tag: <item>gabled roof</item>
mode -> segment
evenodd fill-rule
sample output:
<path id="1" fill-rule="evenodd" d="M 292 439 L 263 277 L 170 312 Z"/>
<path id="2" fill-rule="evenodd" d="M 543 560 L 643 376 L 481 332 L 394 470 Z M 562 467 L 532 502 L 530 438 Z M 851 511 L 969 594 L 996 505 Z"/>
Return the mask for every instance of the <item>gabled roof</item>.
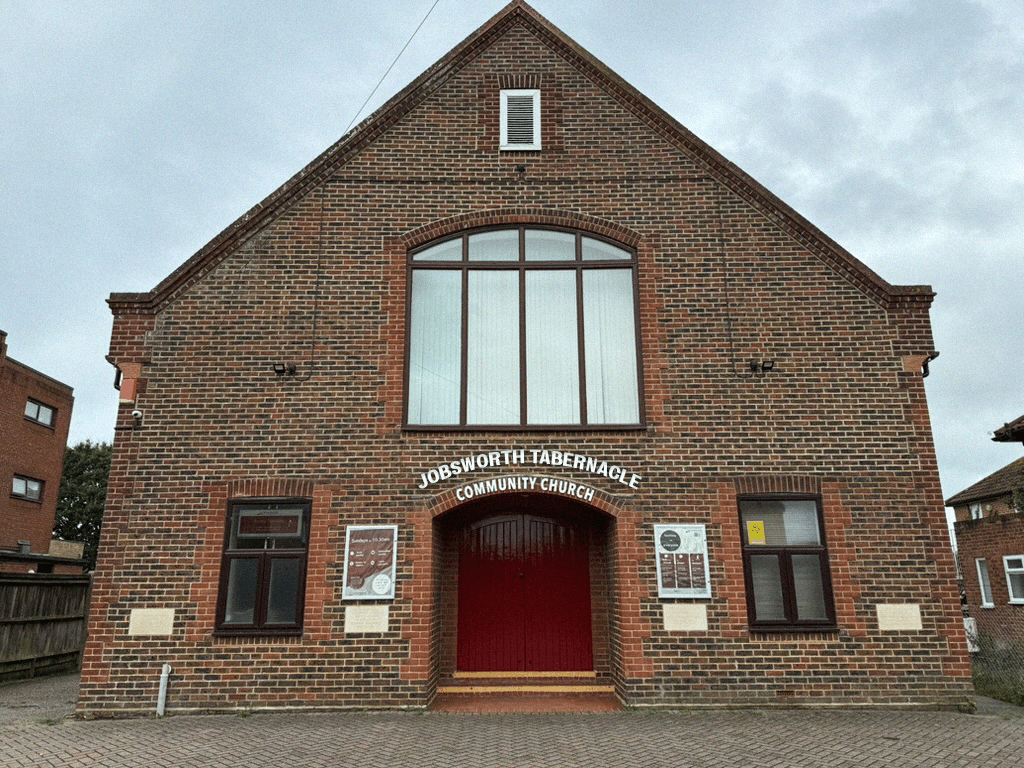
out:
<path id="1" fill-rule="evenodd" d="M 946 500 L 945 505 L 950 507 L 963 506 L 974 502 L 992 499 L 1010 494 L 1016 489 L 1024 487 L 1024 458 L 1020 458 Z"/>
<path id="2" fill-rule="evenodd" d="M 149 314 L 183 291 L 267 223 L 298 201 L 383 133 L 514 26 L 522 25 L 621 103 L 623 107 L 647 122 L 651 129 L 705 166 L 707 173 L 774 222 L 832 268 L 886 308 L 894 299 L 929 302 L 934 295 L 929 286 L 892 286 L 753 179 L 679 123 L 521 0 L 513 0 L 491 19 L 259 204 L 242 216 L 148 293 L 113 293 L 108 301 L 115 314 Z"/>
<path id="3" fill-rule="evenodd" d="M 1004 442 L 1020 442 L 1024 443 L 1024 416 L 1022 416 L 994 431 L 993 441 Z"/>

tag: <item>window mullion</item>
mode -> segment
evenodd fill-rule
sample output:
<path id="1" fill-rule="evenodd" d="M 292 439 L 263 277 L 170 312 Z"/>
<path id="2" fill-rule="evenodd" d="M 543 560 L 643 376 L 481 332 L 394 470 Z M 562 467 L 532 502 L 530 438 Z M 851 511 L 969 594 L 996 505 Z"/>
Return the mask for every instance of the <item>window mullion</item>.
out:
<path id="1" fill-rule="evenodd" d="M 576 272 L 576 303 L 578 360 L 579 371 L 578 376 L 579 380 L 580 416 L 580 423 L 584 425 L 588 424 L 586 377 L 585 342 L 584 314 L 583 309 L 583 274 L 582 269 L 577 263 Z M 579 254 L 579 236 L 577 236 L 577 254 Z"/>
<path id="2" fill-rule="evenodd" d="M 468 421 L 468 369 L 469 365 L 468 350 L 469 331 L 468 327 L 469 307 L 469 271 L 467 265 L 467 238 L 463 237 L 463 265 L 461 269 L 461 336 L 459 425 L 466 425 Z"/>
<path id="3" fill-rule="evenodd" d="M 788 624 L 796 625 L 798 621 L 797 603 L 793 570 L 792 565 L 792 552 L 789 548 L 783 549 L 779 548 L 778 553 L 783 597 L 784 613 Z"/>
<path id="4" fill-rule="evenodd" d="M 521 265 L 519 269 L 519 356 L 520 382 L 520 426 L 529 424 L 527 410 L 529 401 L 527 387 L 527 351 L 526 346 L 527 342 L 526 321 L 526 269 Z"/>
<path id="5" fill-rule="evenodd" d="M 823 594 L 825 601 L 826 616 L 830 622 L 836 622 L 836 614 L 834 594 L 832 590 L 832 581 L 830 565 L 827 551 L 823 549 L 818 551 L 819 569 L 822 578 Z M 822 526 L 823 535 L 824 541 L 824 530 Z"/>
<path id="6" fill-rule="evenodd" d="M 269 599 L 270 564 L 273 550 L 264 549 L 259 556 L 259 563 L 253 620 L 254 627 L 265 627 L 266 623 Z"/>
<path id="7" fill-rule="evenodd" d="M 637 418 L 640 423 L 646 423 L 642 345 L 639 286 L 638 267 L 638 259 L 634 253 L 631 266 L 631 277 L 633 289 L 634 335 L 634 340 L 636 351 L 636 372 L 637 402 L 638 409 Z"/>

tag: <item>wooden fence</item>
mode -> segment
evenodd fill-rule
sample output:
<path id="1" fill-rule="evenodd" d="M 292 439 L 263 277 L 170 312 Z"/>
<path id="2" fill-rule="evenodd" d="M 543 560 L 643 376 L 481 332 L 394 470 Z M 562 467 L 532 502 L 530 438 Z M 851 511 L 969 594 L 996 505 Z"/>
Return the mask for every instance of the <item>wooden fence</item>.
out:
<path id="1" fill-rule="evenodd" d="M 0 573 L 0 683 L 78 668 L 85 639 L 90 585 L 90 576 Z"/>

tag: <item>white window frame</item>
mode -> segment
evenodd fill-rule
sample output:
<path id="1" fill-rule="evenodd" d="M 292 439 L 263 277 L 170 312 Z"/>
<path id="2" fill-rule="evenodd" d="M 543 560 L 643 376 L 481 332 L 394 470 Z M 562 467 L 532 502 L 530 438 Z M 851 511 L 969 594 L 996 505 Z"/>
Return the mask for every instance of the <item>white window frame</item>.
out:
<path id="1" fill-rule="evenodd" d="M 973 503 L 969 505 L 970 519 L 973 520 L 981 519 L 985 516 L 980 502 L 978 503 Z"/>
<path id="2" fill-rule="evenodd" d="M 541 121 L 540 104 L 541 98 L 539 89 L 510 89 L 500 91 L 500 150 L 504 151 L 527 150 L 538 150 L 542 149 L 541 136 Z M 509 117 L 508 102 L 510 97 L 532 97 L 532 139 L 529 143 L 522 141 L 510 141 L 508 126 Z"/>
<path id="3" fill-rule="evenodd" d="M 979 588 L 982 608 L 994 608 L 990 574 L 986 558 L 976 558 L 976 569 L 979 581 Z"/>
<path id="4" fill-rule="evenodd" d="M 1010 604 L 1024 604 L 1024 555 L 1018 554 L 1016 555 L 1008 555 L 1003 557 L 1004 568 Z M 1021 577 L 1021 589 L 1018 595 L 1014 589 L 1011 576 L 1017 576 Z M 1016 560 L 1021 562 L 1021 567 L 1010 567 L 1010 560 Z"/>

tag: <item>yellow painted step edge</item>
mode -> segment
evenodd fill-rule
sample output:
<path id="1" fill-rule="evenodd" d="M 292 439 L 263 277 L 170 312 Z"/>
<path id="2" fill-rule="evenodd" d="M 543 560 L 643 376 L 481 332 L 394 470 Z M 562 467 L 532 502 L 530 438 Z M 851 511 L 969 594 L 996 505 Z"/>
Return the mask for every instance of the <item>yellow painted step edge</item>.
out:
<path id="1" fill-rule="evenodd" d="M 614 693 L 614 686 L 576 685 L 509 685 L 507 686 L 439 686 L 436 692 L 448 694 L 491 694 L 538 693 L 554 694 L 559 693 Z"/>
<path id="2" fill-rule="evenodd" d="M 544 678 L 596 678 L 596 671 L 547 671 L 531 672 L 507 671 L 496 671 L 494 672 L 453 672 L 453 678 L 460 679 L 466 679 L 483 678 L 487 679 Z"/>

